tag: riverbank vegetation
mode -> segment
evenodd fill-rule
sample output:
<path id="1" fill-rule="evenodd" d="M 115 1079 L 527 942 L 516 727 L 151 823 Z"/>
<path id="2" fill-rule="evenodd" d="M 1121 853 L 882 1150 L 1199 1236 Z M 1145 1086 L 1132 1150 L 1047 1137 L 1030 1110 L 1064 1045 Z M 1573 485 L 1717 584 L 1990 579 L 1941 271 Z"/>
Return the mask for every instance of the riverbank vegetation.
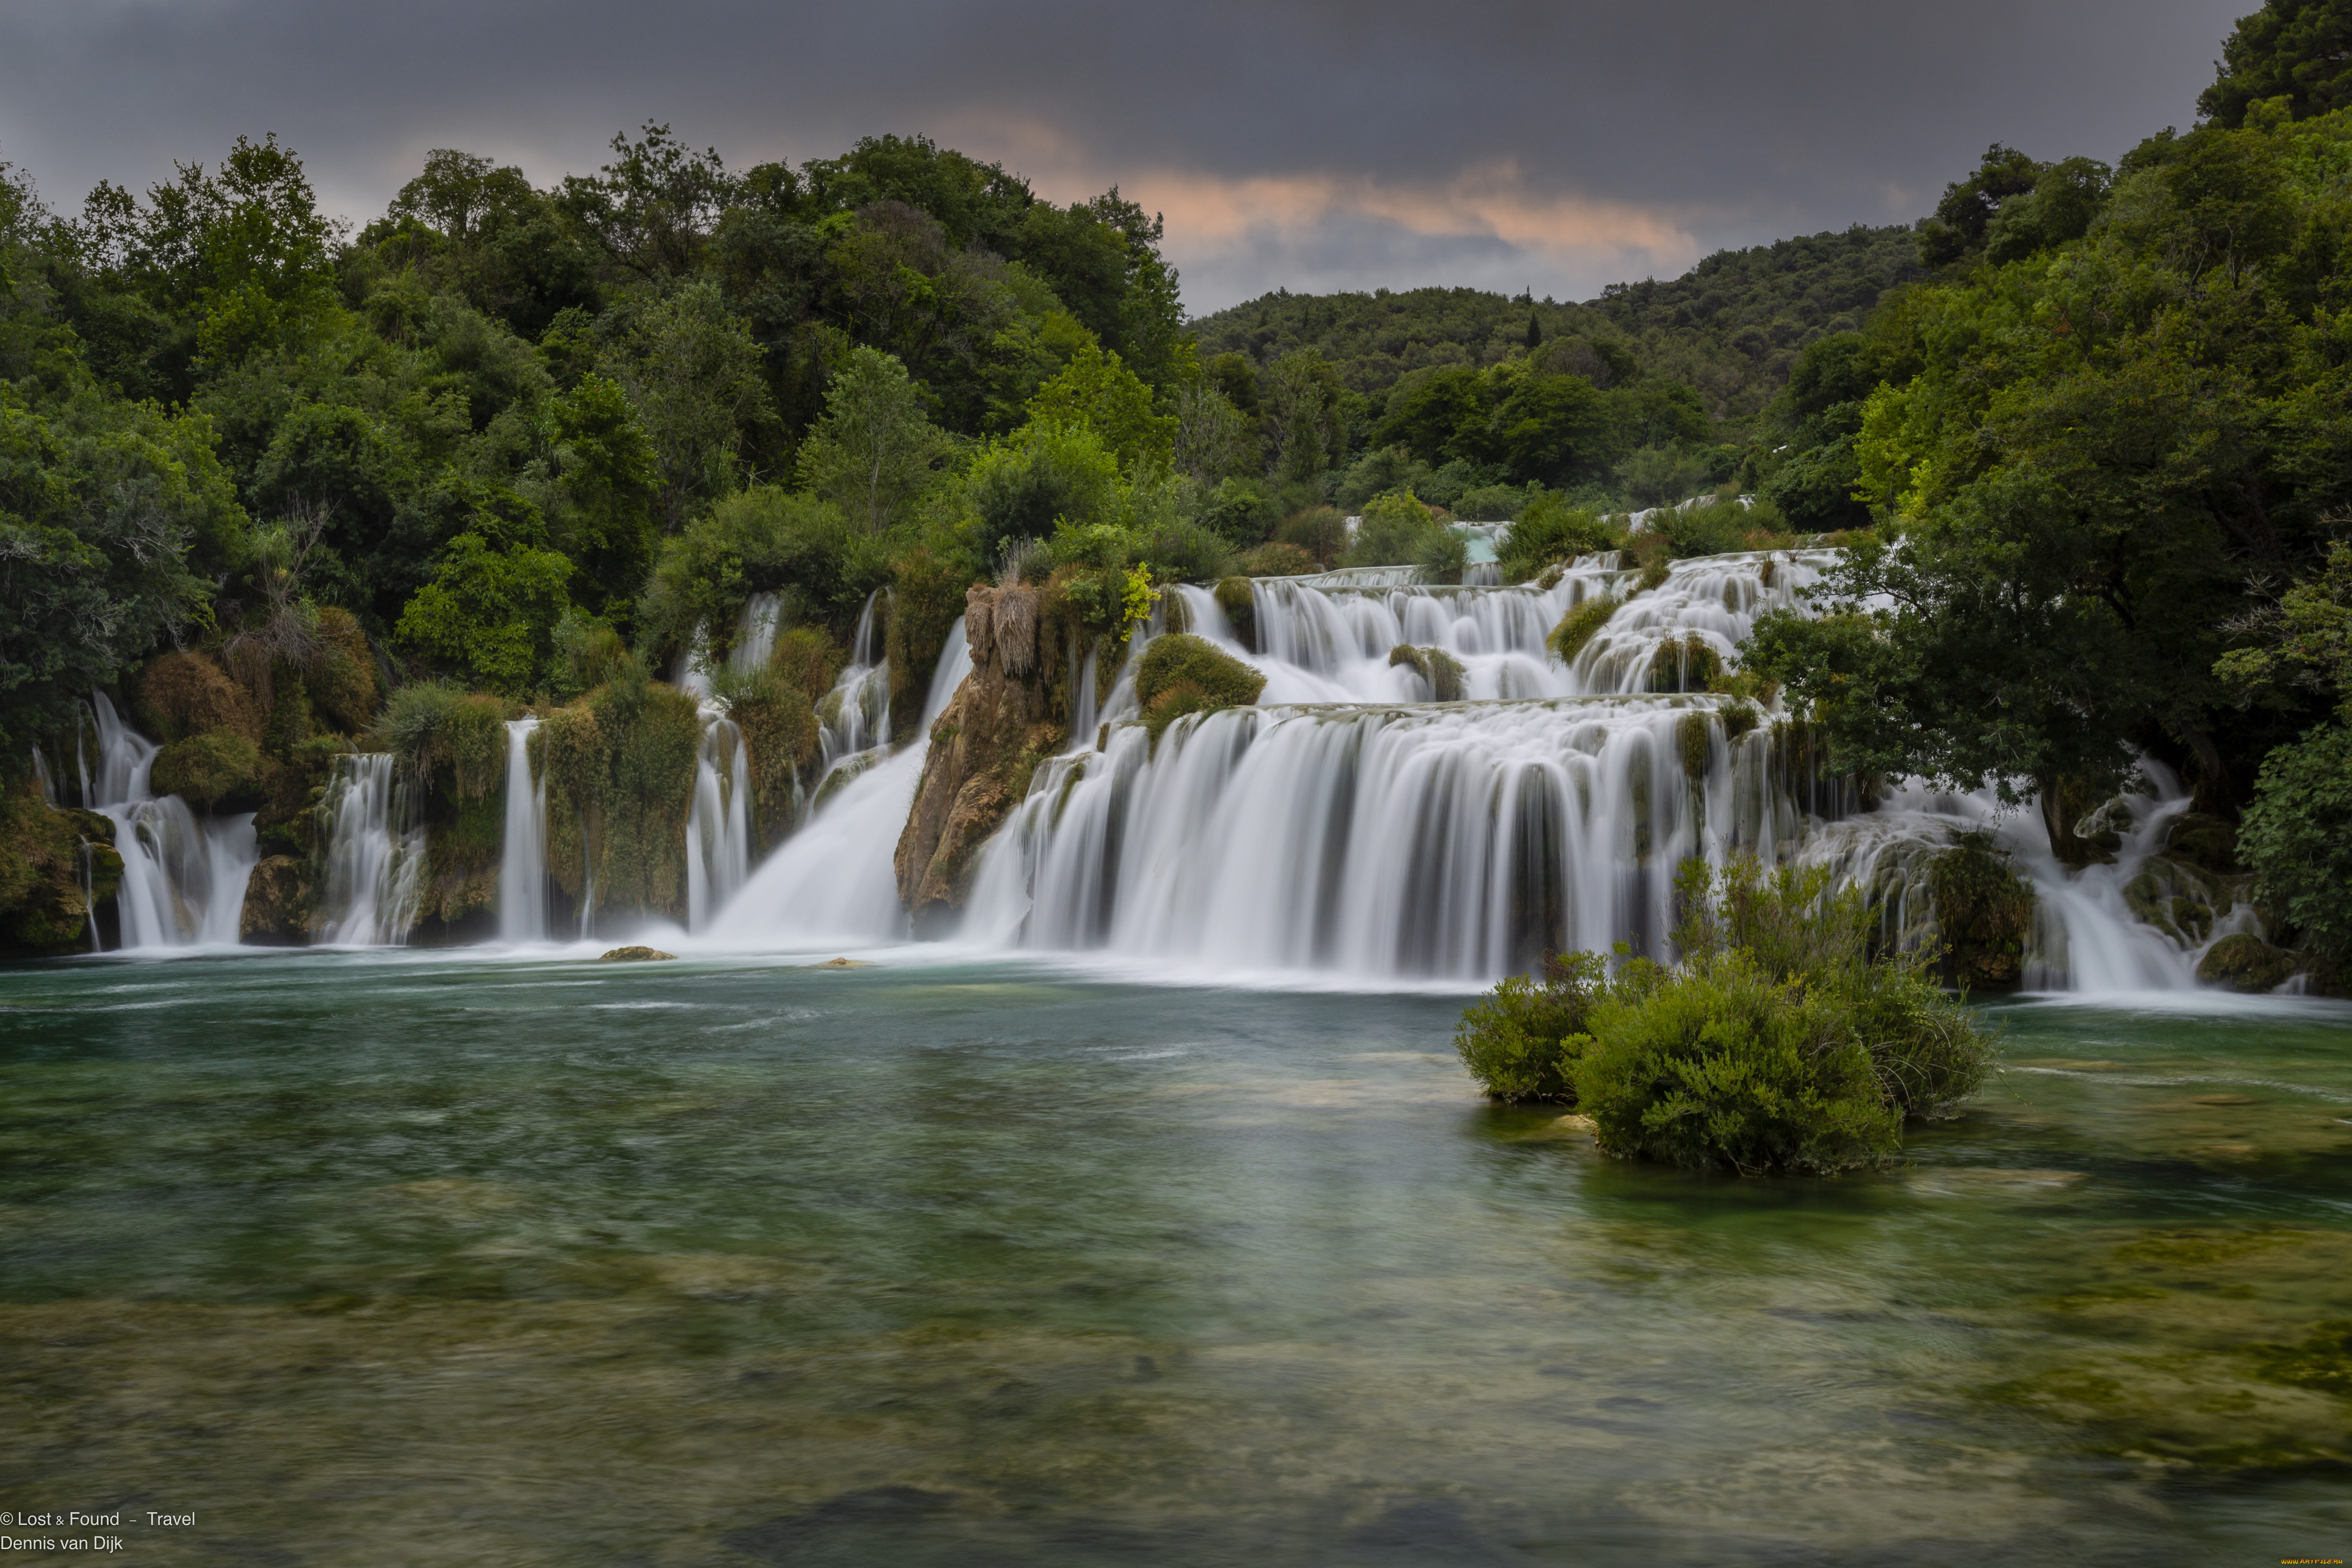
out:
<path id="1" fill-rule="evenodd" d="M 1992 1061 L 1993 1042 L 1963 1005 L 1936 984 L 1929 953 L 1874 947 L 1875 916 L 1859 889 L 1832 890 L 1827 868 L 1763 869 L 1753 858 L 1735 858 L 1718 872 L 1697 860 L 1685 865 L 1676 881 L 1682 914 L 1672 963 L 1586 952 L 1548 959 L 1541 977 L 1511 976 L 1466 1012 L 1455 1040 L 1464 1065 L 1495 1100 L 1561 1103 L 1588 1120 L 1603 1152 L 1704 1169 L 1822 1174 L 1883 1164 L 1898 1152 L 1903 1123 L 1943 1116 L 1979 1086 Z"/>

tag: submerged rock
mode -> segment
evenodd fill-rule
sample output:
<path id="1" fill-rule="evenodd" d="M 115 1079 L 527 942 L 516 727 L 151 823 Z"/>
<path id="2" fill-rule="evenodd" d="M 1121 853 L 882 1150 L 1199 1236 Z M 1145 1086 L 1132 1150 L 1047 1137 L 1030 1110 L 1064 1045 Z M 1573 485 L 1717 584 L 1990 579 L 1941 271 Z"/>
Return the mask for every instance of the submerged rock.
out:
<path id="1" fill-rule="evenodd" d="M 677 955 L 642 945 L 632 945 L 611 950 L 601 955 L 599 962 L 624 962 L 675 961 Z"/>
<path id="2" fill-rule="evenodd" d="M 260 859 L 249 878 L 240 921 L 240 941 L 258 945 L 298 945 L 310 939 L 310 910 L 315 895 L 305 859 L 280 854 Z"/>
<path id="3" fill-rule="evenodd" d="M 2200 963 L 2197 973 L 2200 982 L 2243 993 L 2267 993 L 2284 982 L 2295 973 L 2295 956 L 2253 936 L 2241 933 L 2229 936 L 2215 943 Z"/>

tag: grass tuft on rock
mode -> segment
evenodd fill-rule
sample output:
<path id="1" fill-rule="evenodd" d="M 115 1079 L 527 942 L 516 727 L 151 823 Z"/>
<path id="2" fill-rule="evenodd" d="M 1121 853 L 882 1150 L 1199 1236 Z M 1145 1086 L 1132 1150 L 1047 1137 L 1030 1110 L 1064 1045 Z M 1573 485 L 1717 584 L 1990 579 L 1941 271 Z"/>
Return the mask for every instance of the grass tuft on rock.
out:
<path id="1" fill-rule="evenodd" d="M 1571 666 L 1594 636 L 1606 625 L 1619 605 L 1619 600 L 1604 595 L 1584 600 L 1571 607 L 1547 637 L 1547 645 L 1553 658 L 1565 666 Z"/>
<path id="2" fill-rule="evenodd" d="M 1465 698 L 1465 670 L 1457 658 L 1441 647 L 1401 644 L 1391 649 L 1388 660 L 1390 666 L 1412 668 L 1427 682 L 1435 701 L 1457 701 Z"/>
<path id="3" fill-rule="evenodd" d="M 1170 634 L 1155 639 L 1145 651 L 1136 677 L 1138 700 L 1154 744 L 1168 725 L 1184 715 L 1254 704 L 1265 688 L 1265 677 L 1202 639 L 1188 634 Z"/>

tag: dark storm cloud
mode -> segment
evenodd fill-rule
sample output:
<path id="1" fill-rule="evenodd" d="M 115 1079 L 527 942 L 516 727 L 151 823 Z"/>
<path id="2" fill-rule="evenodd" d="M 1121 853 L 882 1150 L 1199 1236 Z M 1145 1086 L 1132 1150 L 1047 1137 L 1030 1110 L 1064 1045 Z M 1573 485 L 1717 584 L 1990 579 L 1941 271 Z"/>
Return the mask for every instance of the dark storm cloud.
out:
<path id="1" fill-rule="evenodd" d="M 1822 0 L 1772 6 L 1710 0 L 1566 4 L 1293 1 L 1150 6 L 1042 1 L 763 5 L 700 0 L 654 6 L 518 0 L 357 5 L 287 0 L 0 0 L 0 151 L 68 205 L 100 176 L 144 183 L 179 158 L 214 159 L 236 133 L 276 130 L 304 154 L 325 200 L 353 216 L 373 216 L 431 146 L 459 145 L 520 163 L 541 182 L 598 163 L 612 132 L 653 118 L 734 163 L 829 154 L 864 133 L 917 131 L 1018 168 L 1064 200 L 1112 184 L 1169 215 L 1169 246 L 1196 310 L 1267 289 L 1462 282 L 1579 297 L 1616 277 L 1676 272 L 1707 249 L 1849 224 L 1908 220 L 1996 138 L 2047 158 L 2079 152 L 2109 158 L 2164 123 L 2187 123 L 2230 21 L 2252 0 L 1994 0 L 1932 5 Z"/>

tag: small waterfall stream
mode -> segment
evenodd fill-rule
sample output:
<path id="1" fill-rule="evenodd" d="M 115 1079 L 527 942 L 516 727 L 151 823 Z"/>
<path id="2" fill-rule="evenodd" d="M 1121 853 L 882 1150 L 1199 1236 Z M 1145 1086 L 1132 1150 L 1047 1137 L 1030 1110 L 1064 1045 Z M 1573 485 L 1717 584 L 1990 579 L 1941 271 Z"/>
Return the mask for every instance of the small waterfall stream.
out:
<path id="1" fill-rule="evenodd" d="M 751 854 L 751 787 L 747 758 L 739 728 L 716 703 L 703 705 L 702 731 L 697 752 L 695 785 L 687 825 L 688 930 L 703 931 L 712 915 L 733 897 L 749 876 Z"/>
<path id="2" fill-rule="evenodd" d="M 323 895 L 313 930 L 313 942 L 323 945 L 397 945 L 404 942 L 417 918 L 426 841 L 396 756 L 390 753 L 356 753 L 339 757 L 320 809 L 329 827 Z"/>
<path id="3" fill-rule="evenodd" d="M 534 780 L 529 743 L 541 722 L 533 715 L 507 722 L 509 741 L 499 889 L 499 940 L 509 944 L 545 942 L 549 936 L 550 889 L 546 862 L 546 785 L 543 778 Z"/>
<path id="4" fill-rule="evenodd" d="M 76 744 L 82 799 L 114 824 L 114 846 L 125 866 L 118 899 L 122 947 L 128 950 L 237 943 L 247 888 L 258 858 L 252 813 L 202 818 L 177 796 L 153 796 L 148 776 L 159 747 L 125 724 L 105 694 L 94 691 L 90 709 L 97 750 L 97 773 L 93 779 Z"/>

